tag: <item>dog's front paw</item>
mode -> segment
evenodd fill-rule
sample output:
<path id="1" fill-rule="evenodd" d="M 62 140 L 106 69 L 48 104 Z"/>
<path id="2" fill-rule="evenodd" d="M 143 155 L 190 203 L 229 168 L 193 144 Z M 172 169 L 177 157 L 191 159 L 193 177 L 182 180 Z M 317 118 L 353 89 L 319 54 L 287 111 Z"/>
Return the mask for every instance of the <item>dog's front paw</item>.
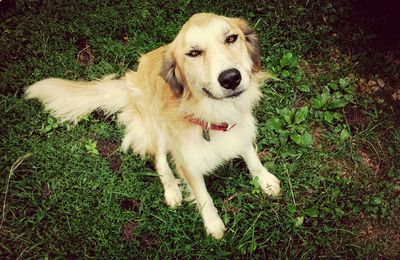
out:
<path id="1" fill-rule="evenodd" d="M 210 235 L 216 239 L 218 239 L 218 240 L 222 238 L 226 229 L 226 228 L 222 220 L 218 215 L 213 215 L 215 216 L 209 216 L 205 218 L 204 219 L 204 223 L 206 230 L 207 234 Z"/>
<path id="2" fill-rule="evenodd" d="M 261 174 L 257 175 L 260 186 L 264 193 L 271 196 L 278 196 L 280 193 L 281 188 L 280 187 L 280 182 L 278 178 L 269 172 L 265 169 L 264 170 Z"/>
<path id="3" fill-rule="evenodd" d="M 168 206 L 172 208 L 175 208 L 181 205 L 182 199 L 182 194 L 181 190 L 177 184 L 175 185 L 170 185 L 166 187 L 165 186 L 164 198 L 165 196 L 165 201 Z"/>

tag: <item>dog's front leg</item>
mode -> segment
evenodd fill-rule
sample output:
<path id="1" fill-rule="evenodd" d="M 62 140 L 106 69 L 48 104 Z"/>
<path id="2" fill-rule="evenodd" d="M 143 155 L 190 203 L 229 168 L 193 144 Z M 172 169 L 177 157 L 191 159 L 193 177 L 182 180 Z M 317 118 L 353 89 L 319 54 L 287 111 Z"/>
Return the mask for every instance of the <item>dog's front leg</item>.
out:
<path id="1" fill-rule="evenodd" d="M 159 175 L 164 188 L 164 195 L 166 204 L 172 208 L 174 208 L 181 205 L 182 198 L 182 194 L 178 184 L 178 180 L 174 176 L 169 166 L 166 153 L 157 154 L 155 159 L 156 169 Z"/>
<path id="2" fill-rule="evenodd" d="M 213 201 L 207 190 L 204 179 L 203 174 L 194 170 L 189 170 L 181 165 L 177 165 L 177 169 L 188 184 L 191 191 L 195 198 L 197 206 L 201 214 L 206 230 L 207 234 L 211 235 L 216 239 L 221 239 L 226 229 L 224 224 L 222 220 L 218 214 L 218 211 L 214 205 Z"/>
<path id="3" fill-rule="evenodd" d="M 280 182 L 278 178 L 272 174 L 263 166 L 258 157 L 256 151 L 252 145 L 249 145 L 249 148 L 241 155 L 246 163 L 249 170 L 253 178 L 257 177 L 261 188 L 263 191 L 265 193 L 272 196 L 277 196 L 280 192 Z"/>

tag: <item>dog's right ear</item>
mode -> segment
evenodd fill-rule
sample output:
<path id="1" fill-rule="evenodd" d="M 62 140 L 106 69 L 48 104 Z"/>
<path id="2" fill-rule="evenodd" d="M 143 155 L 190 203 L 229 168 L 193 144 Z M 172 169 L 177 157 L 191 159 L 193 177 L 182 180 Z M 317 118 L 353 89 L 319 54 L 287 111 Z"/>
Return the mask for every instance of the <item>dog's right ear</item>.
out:
<path id="1" fill-rule="evenodd" d="M 170 87 L 174 94 L 178 97 L 182 96 L 184 89 L 183 85 L 180 83 L 177 77 L 177 67 L 175 59 L 173 55 L 170 51 L 167 50 L 164 54 L 163 59 L 161 70 L 160 74 L 162 77 Z"/>
<path id="2" fill-rule="evenodd" d="M 261 62 L 259 40 L 257 35 L 255 31 L 249 25 L 247 21 L 241 18 L 234 18 L 234 21 L 239 27 L 242 31 L 245 36 L 246 40 L 246 45 L 251 58 L 253 63 L 253 68 L 251 69 L 255 72 L 258 72 L 261 68 Z"/>

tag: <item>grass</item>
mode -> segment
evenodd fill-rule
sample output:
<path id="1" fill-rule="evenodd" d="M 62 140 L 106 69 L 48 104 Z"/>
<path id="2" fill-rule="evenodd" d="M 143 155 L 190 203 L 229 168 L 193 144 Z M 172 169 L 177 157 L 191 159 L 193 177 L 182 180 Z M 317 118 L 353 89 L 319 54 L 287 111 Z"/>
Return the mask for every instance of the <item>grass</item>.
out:
<path id="1" fill-rule="evenodd" d="M 390 38 L 383 28 L 390 25 L 393 18 L 390 12 L 345 1 L 295 1 L 245 2 L 181 1 L 162 4 L 155 1 L 58 1 L 4 1 L 0 27 L 0 104 L 2 112 L 0 134 L 0 153 L 2 218 L 0 228 L 0 258 L 223 258 L 227 257 L 254 258 L 313 258 L 320 257 L 399 258 L 400 168 L 398 157 L 400 153 L 399 102 L 390 98 L 400 79 L 395 32 Z M 119 152 L 122 130 L 113 119 L 97 113 L 88 116 L 76 126 L 60 124 L 43 110 L 38 103 L 21 99 L 25 86 L 47 77 L 91 80 L 110 73 L 121 73 L 128 68 L 135 68 L 139 56 L 172 40 L 182 24 L 193 14 L 201 11 L 213 12 L 231 16 L 242 16 L 249 20 L 259 34 L 263 64 L 279 79 L 263 85 L 264 98 L 255 111 L 259 131 L 257 144 L 262 162 L 283 181 L 283 195 L 277 199 L 264 196 L 254 180 L 249 179 L 245 166 L 240 160 L 234 160 L 221 167 L 205 181 L 228 230 L 220 242 L 206 236 L 201 219 L 190 202 L 173 211 L 164 204 L 162 186 L 148 159 Z M 384 81 L 384 87 L 371 91 L 377 80 Z"/>

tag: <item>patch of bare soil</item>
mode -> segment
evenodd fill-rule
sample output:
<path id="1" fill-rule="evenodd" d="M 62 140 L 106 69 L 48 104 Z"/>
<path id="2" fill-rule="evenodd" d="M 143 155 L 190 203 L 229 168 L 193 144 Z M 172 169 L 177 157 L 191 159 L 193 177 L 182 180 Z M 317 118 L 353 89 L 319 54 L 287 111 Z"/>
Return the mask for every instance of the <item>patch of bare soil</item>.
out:
<path id="1" fill-rule="evenodd" d="M 99 110 L 96 110 L 91 114 L 93 118 L 99 121 L 104 122 L 108 124 L 113 125 L 115 124 L 114 118 L 110 115 L 105 114 L 103 111 Z"/>
<path id="2" fill-rule="evenodd" d="M 400 241 L 400 223 L 399 219 L 395 220 L 396 223 L 394 223 L 388 227 L 385 224 L 379 223 L 379 221 L 369 218 L 363 214 L 360 214 L 359 228 L 360 230 L 358 237 L 358 239 L 364 246 L 368 246 L 368 244 L 373 244 L 382 246 L 379 251 L 381 252 L 380 257 L 386 257 L 390 259 L 398 259 L 400 256 L 400 247 L 399 249 Z M 396 226 L 398 228 L 392 228 Z"/>
<path id="3" fill-rule="evenodd" d="M 78 51 L 76 61 L 77 59 L 77 63 L 84 65 L 88 65 L 88 64 L 90 61 L 94 63 L 97 61 L 93 51 L 93 47 L 89 44 L 89 39 L 85 36 L 79 36 L 77 40 L 76 44 Z"/>
<path id="4" fill-rule="evenodd" d="M 97 141 L 97 147 L 96 147 L 99 152 L 100 156 L 107 159 L 109 166 L 110 170 L 115 173 L 119 172 L 120 168 L 122 164 L 122 160 L 118 152 L 116 151 L 118 150 L 120 145 L 119 142 L 113 140 L 105 139 L 100 139 L 98 140 Z"/>
<path id="5" fill-rule="evenodd" d="M 12 88 L 9 86 L 5 86 L 5 87 L 0 89 L 0 94 L 6 96 L 10 96 L 14 95 L 17 91 L 17 90 Z"/>
<path id="6" fill-rule="evenodd" d="M 381 54 L 384 58 L 382 62 L 387 66 L 380 71 L 374 71 L 373 73 L 365 74 L 364 77 L 359 78 L 356 84 L 357 89 L 361 92 L 368 94 L 375 98 L 388 119 L 392 121 L 395 125 L 400 126 L 400 76 L 399 72 L 400 68 L 400 44 L 397 44 L 394 48 Z"/>
<path id="7" fill-rule="evenodd" d="M 140 247 L 141 248 L 146 250 L 150 250 L 155 248 L 159 243 L 155 236 L 150 233 L 144 233 L 139 237 Z"/>
<path id="8" fill-rule="evenodd" d="M 135 231 L 137 227 L 137 225 L 135 222 L 131 221 L 127 221 L 124 225 L 122 230 L 123 234 L 122 233 L 123 237 L 122 238 L 124 242 L 129 242 L 135 239 Z"/>
<path id="9" fill-rule="evenodd" d="M 122 45 L 127 45 L 128 41 L 129 43 L 129 38 L 128 33 L 126 29 L 122 29 L 115 39 L 119 41 Z"/>
<path id="10" fill-rule="evenodd" d="M 359 108 L 354 106 L 346 106 L 344 110 L 344 114 L 347 122 L 352 128 L 356 128 L 356 129 L 363 126 L 367 124 L 367 118 L 363 111 Z"/>
<path id="11" fill-rule="evenodd" d="M 123 199 L 121 203 L 121 209 L 125 211 L 129 211 L 138 212 L 140 208 L 140 201 L 132 199 Z"/>
<path id="12" fill-rule="evenodd" d="M 52 191 L 48 182 L 47 182 L 42 185 L 41 195 L 40 197 L 44 200 L 45 200 L 49 199 L 52 193 Z"/>

